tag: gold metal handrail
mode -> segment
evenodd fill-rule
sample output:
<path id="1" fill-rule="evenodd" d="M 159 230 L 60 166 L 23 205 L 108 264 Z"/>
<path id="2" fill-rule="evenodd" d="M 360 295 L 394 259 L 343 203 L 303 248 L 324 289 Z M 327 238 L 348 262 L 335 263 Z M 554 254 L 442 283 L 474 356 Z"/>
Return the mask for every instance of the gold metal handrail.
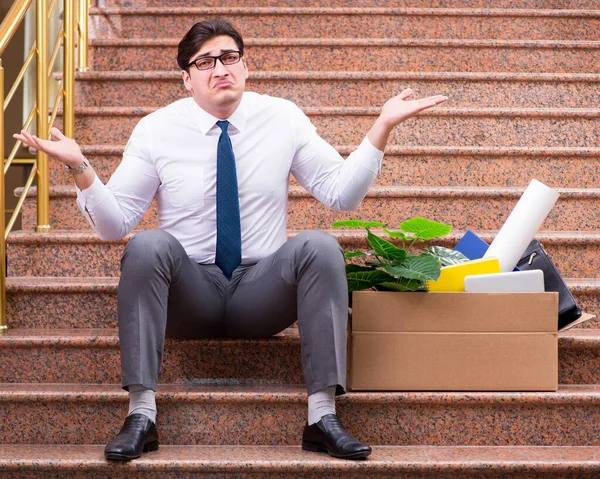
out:
<path id="1" fill-rule="evenodd" d="M 14 209 L 6 229 L 3 240 L 6 241 L 7 237 L 18 217 L 18 214 L 21 210 L 23 205 L 26 198 L 25 191 L 29 191 L 32 185 L 37 173 L 35 168 L 33 168 L 26 183 L 24 187 L 24 193 L 20 197 L 15 208 Z"/>
<path id="2" fill-rule="evenodd" d="M 50 3 L 48 7 L 47 16 L 48 20 L 50 21 L 51 16 L 55 6 L 57 2 L 57 0 L 50 0 Z"/>
<path id="3" fill-rule="evenodd" d="M 28 130 L 36 119 L 36 135 L 40 138 L 49 138 L 49 132 L 58 113 L 61 100 L 63 105 L 63 126 L 64 134 L 69 137 L 74 137 L 74 99 L 76 62 L 80 71 L 87 70 L 88 26 L 89 0 L 63 0 L 63 18 L 53 50 L 49 55 L 49 26 L 52 12 L 58 0 L 55 0 L 22 0 L 16 0 L 0 25 L 0 56 L 4 53 L 7 46 L 24 20 L 29 8 L 35 8 L 36 35 L 34 44 L 18 74 L 7 96 L 4 96 L 4 69 L 0 58 L 0 157 L 5 162 L 0 169 L 0 332 L 7 331 L 6 304 L 6 240 L 12 229 L 35 180 L 37 187 L 37 216 L 36 231 L 41 233 L 50 231 L 49 202 L 49 171 L 47 154 L 37 150 L 36 159 L 16 158 L 17 152 L 22 145 L 20 141 L 15 142 L 9 157 L 5 159 L 4 135 L 5 131 L 4 112 L 34 61 L 36 66 L 35 79 L 36 95 L 34 104 L 22 128 Z M 5 210 L 5 175 L 12 164 L 28 164 L 33 167 L 7 225 L 6 223 Z M 63 49 L 63 73 L 51 113 L 48 108 L 49 100 L 49 85 L 61 45 Z"/>
<path id="4" fill-rule="evenodd" d="M 48 106 L 48 36 L 49 24 L 47 16 L 48 9 L 47 0 L 36 0 L 36 35 L 37 51 L 36 74 L 36 93 L 37 113 L 36 129 L 38 138 L 48 139 L 49 131 L 47 118 Z M 49 167 L 47 154 L 38 150 L 36 156 L 37 160 L 36 164 L 38 180 L 37 213 L 37 221 L 36 232 L 50 232 L 49 209 L 49 186 L 48 175 Z M 26 194 L 24 190 L 23 196 Z"/>
<path id="5" fill-rule="evenodd" d="M 13 161 L 21 145 L 21 141 L 17 141 L 14 146 L 9 156 L 5 161 L 4 170 L 5 175 Z M 36 115 L 36 107 L 35 102 L 31 109 L 27 119 L 22 129 L 28 130 Z"/>
<path id="6" fill-rule="evenodd" d="M 88 70 L 88 24 L 90 0 L 79 0 L 78 5 L 78 19 L 77 23 L 78 43 L 78 70 L 81 72 Z"/>
<path id="7" fill-rule="evenodd" d="M 21 24 L 33 0 L 18 0 L 14 2 L 9 11 L 0 25 L 0 56 L 3 54 L 7 46 Z"/>
<path id="8" fill-rule="evenodd" d="M 20 85 L 21 81 L 22 81 L 27 70 L 35 57 L 36 53 L 35 43 L 27 57 L 20 72 L 19 73 L 10 91 L 7 95 L 5 101 L 4 107 L 4 111 L 6 111 L 6 108 L 12 99 L 17 89 Z"/>

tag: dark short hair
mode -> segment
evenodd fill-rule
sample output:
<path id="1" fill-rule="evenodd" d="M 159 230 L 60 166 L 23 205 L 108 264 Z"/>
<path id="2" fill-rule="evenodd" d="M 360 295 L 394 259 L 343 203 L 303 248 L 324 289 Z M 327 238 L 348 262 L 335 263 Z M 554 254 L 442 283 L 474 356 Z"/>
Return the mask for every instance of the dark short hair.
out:
<path id="1" fill-rule="evenodd" d="M 239 50 L 242 55 L 244 51 L 244 43 L 240 33 L 227 21 L 223 19 L 218 18 L 195 23 L 180 42 L 178 48 L 177 63 L 182 70 L 187 70 L 188 65 L 191 60 L 193 55 L 201 48 L 203 44 L 214 37 L 223 36 L 228 36 L 234 39 Z"/>

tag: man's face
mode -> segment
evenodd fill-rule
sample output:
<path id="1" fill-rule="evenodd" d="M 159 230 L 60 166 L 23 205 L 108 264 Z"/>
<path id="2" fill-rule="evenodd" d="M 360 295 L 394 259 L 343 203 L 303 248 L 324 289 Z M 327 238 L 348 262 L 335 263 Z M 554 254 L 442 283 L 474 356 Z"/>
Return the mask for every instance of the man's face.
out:
<path id="1" fill-rule="evenodd" d="M 214 68 L 207 70 L 198 70 L 194 64 L 189 67 L 189 74 L 182 70 L 182 78 L 185 86 L 199 106 L 212 115 L 219 118 L 227 118 L 234 112 L 241 100 L 245 87 L 245 83 L 248 76 L 248 71 L 244 58 L 240 62 L 225 66 L 221 61 L 217 60 Z M 196 53 L 191 57 L 190 62 L 204 55 L 217 56 L 227 52 L 239 50 L 233 38 L 226 36 L 219 36 L 206 41 Z"/>

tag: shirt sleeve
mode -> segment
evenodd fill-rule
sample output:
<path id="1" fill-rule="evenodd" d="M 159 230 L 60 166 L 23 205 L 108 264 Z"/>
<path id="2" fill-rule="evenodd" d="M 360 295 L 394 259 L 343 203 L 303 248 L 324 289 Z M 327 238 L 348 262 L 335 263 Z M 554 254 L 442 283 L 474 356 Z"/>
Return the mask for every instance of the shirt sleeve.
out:
<path id="1" fill-rule="evenodd" d="M 344 160 L 337 151 L 317 134 L 316 129 L 305 114 L 298 108 L 294 106 L 295 111 L 292 116 L 294 135 L 296 145 L 291 171 L 299 183 L 318 200 L 327 206 L 337 210 L 354 210 L 358 208 L 380 170 L 381 163 L 384 153 L 373 146 L 366 136 L 359 147 Z"/>
<path id="2" fill-rule="evenodd" d="M 135 128 L 125 149 L 122 161 L 105 186 L 97 176 L 92 185 L 83 191 L 76 187 L 77 193 L 77 205 L 98 235 L 105 240 L 113 240 L 121 238 L 128 234 L 137 224 L 149 206 L 160 184 L 158 173 L 150 155 L 151 147 L 151 136 L 148 131 L 146 122 L 142 119 Z"/>

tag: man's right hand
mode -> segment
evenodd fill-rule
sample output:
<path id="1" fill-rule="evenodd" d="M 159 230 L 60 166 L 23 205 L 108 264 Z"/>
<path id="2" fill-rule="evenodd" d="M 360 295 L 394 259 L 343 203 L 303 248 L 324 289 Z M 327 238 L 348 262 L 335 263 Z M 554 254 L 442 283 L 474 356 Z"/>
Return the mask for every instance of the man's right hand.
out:
<path id="1" fill-rule="evenodd" d="M 22 130 L 19 134 L 13 134 L 13 138 L 19 140 L 25 145 L 48 154 L 52 158 L 57 160 L 74 169 L 78 168 L 82 163 L 84 158 L 80 147 L 74 140 L 66 137 L 62 133 L 58 128 L 51 128 L 50 133 L 54 141 L 41 139 L 34 135 L 29 134 L 26 130 Z"/>
<path id="2" fill-rule="evenodd" d="M 13 135 L 13 138 L 21 141 L 24 145 L 44 152 L 54 159 L 59 161 L 73 169 L 79 168 L 84 160 L 84 157 L 78 144 L 74 140 L 64 136 L 60 130 L 53 127 L 50 131 L 51 135 L 54 140 L 43 140 L 23 130 L 19 133 Z M 74 175 L 74 181 L 78 188 L 82 191 L 90 187 L 94 181 L 96 177 L 94 170 L 89 165 L 82 173 Z"/>

